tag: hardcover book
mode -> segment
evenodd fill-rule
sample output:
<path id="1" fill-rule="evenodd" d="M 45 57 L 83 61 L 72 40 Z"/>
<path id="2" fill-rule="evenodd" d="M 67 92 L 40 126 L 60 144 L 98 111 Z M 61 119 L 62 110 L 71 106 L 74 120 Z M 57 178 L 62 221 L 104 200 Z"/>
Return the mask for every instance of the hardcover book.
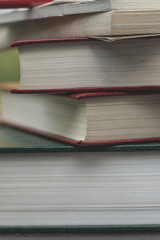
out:
<path id="1" fill-rule="evenodd" d="M 58 141 L 45 137 L 26 131 L 21 130 L 17 128 L 10 127 L 4 124 L 1 124 L 0 129 L 0 154 L 5 153 L 34 153 L 32 154 L 46 152 L 44 153 L 50 152 L 54 153 L 59 152 L 83 152 L 84 156 L 86 152 L 119 152 L 117 153 L 124 152 L 143 152 L 145 151 L 150 152 L 155 151 L 159 152 L 160 150 L 160 142 L 136 143 L 124 144 L 116 145 L 100 146 L 94 147 L 96 146 L 86 146 L 85 148 L 80 146 L 76 146 L 60 141 Z"/>
<path id="2" fill-rule="evenodd" d="M 94 39 L 80 38 L 75 38 L 71 39 L 48 39 L 16 42 L 11 45 L 14 47 L 18 47 L 20 59 L 21 78 L 19 90 L 27 91 L 29 90 L 42 92 L 53 91 L 51 92 L 93 91 L 113 91 L 159 89 L 160 85 L 160 70 L 159 66 L 160 60 L 160 51 L 159 38 L 139 39 L 120 41 L 109 43 Z"/>
<path id="3" fill-rule="evenodd" d="M 159 10 L 160 8 L 160 4 L 159 0 L 137 0 L 133 2 L 129 0 L 68 0 L 55 0 L 45 6 L 32 9 L 33 10 L 19 11 L 15 11 L 6 15 L 2 17 L 0 17 L 0 22 L 4 24 L 9 23 L 24 21 L 28 20 L 45 18 L 59 16 L 70 15 L 86 13 L 102 12 L 119 10 L 123 11 L 124 10 L 139 10 L 137 11 L 146 10 Z M 31 2 L 33 1 L 27 1 L 28 2 L 26 3 Z M 41 3 L 44 1 L 39 1 Z M 34 0 L 33 3 L 36 2 Z M 18 3 L 20 2 L 19 0 Z"/>
<path id="4" fill-rule="evenodd" d="M 146 36 L 151 35 L 151 36 L 160 34 L 160 10 L 155 11 L 151 10 L 147 11 L 138 10 L 140 11 L 115 11 L 99 13 L 85 14 L 54 17 L 29 21 L 24 21 L 21 23 L 0 26 L 0 48 L 4 48 L 10 46 L 11 42 L 23 40 L 30 40 L 47 38 L 50 39 L 54 38 L 89 37 L 103 39 L 109 41 L 123 38 L 138 37 L 142 37 Z"/>
<path id="5" fill-rule="evenodd" d="M 28 95 L 24 94 L 16 94 L 14 95 L 3 91 L 2 98 L 2 111 L 1 122 L 46 136 L 64 141 L 77 145 L 87 146 L 102 145 L 108 145 L 128 143 L 139 142 L 155 142 L 160 140 L 160 114 L 159 110 L 160 104 L 160 94 L 157 92 L 150 93 L 145 92 L 139 93 L 115 92 L 87 93 L 75 94 L 68 96 L 64 96 L 33 94 Z"/>
<path id="6" fill-rule="evenodd" d="M 44 233 L 58 230 L 64 233 L 65 231 L 76 232 L 81 231 L 90 233 L 96 230 L 102 232 L 120 231 L 142 231 L 150 226 L 150 231 L 159 231 L 157 226 L 160 222 L 160 209 L 159 205 L 160 193 L 159 183 L 160 169 L 159 153 L 160 147 L 160 143 L 136 144 L 108 147 L 102 149 L 94 147 L 94 152 L 89 148 L 87 153 L 85 148 L 79 148 L 40 137 L 11 128 L 2 126 L 0 130 L 0 174 L 1 178 L 0 185 L 0 233 L 6 233 L 27 231 L 31 233 L 40 231 Z"/>

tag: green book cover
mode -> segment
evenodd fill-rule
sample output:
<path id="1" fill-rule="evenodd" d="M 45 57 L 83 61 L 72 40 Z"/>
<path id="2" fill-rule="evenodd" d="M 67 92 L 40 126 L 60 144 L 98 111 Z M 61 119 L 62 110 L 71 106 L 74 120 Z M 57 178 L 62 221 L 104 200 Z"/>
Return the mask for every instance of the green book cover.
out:
<path id="1" fill-rule="evenodd" d="M 18 52 L 16 48 L 14 49 L 9 49 L 1 51 L 0 52 L 0 89 L 4 89 L 9 90 L 13 88 L 17 88 L 20 78 L 20 74 L 19 57 Z"/>

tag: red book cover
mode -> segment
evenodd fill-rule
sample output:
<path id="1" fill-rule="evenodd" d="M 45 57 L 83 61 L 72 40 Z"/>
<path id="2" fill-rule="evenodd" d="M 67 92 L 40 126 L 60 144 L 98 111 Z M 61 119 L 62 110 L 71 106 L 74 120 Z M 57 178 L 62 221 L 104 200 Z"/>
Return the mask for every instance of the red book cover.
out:
<path id="1" fill-rule="evenodd" d="M 66 138 L 59 136 L 47 133 L 25 127 L 21 127 L 18 125 L 5 122 L 2 122 L 5 124 L 14 127 L 19 128 L 23 130 L 28 131 L 35 134 L 41 135 L 45 137 L 50 138 L 61 141 L 71 144 L 79 146 L 97 146 L 110 145 L 127 144 L 138 143 L 155 142 L 160 141 L 160 137 L 145 138 L 141 138 L 133 139 L 132 138 L 128 139 L 121 139 L 105 141 L 94 141 L 90 142 L 86 141 L 78 141 L 71 139 Z M 75 93 L 71 95 L 68 95 L 68 97 L 72 98 L 78 101 L 78 100 L 83 99 L 90 98 L 105 97 L 125 95 L 138 95 L 155 94 L 159 93 L 160 95 L 160 90 L 159 92 L 153 91 L 142 91 L 140 92 L 89 92 L 79 93 Z"/>
<path id="2" fill-rule="evenodd" d="M 13 42 L 11 45 L 11 47 L 16 47 L 24 45 L 38 44 L 45 43 L 57 42 L 76 41 L 85 41 L 90 39 L 88 38 L 84 38 L 84 37 L 82 38 L 64 38 L 48 39 L 43 39 L 29 40 L 25 40 Z"/>
<path id="3" fill-rule="evenodd" d="M 51 2 L 51 0 L 1 0 L 0 3 L 0 7 L 1 9 L 8 8 L 31 8 L 47 3 Z"/>
<path id="4" fill-rule="evenodd" d="M 111 87 L 101 88 L 103 87 L 97 88 L 70 88 L 52 89 L 39 89 L 41 90 L 33 89 L 34 90 L 27 89 L 23 90 L 17 89 L 13 89 L 11 92 L 15 94 L 39 94 L 43 93 L 56 94 L 65 94 L 82 93 L 89 93 L 96 92 L 98 93 L 106 91 L 109 92 L 119 91 L 119 92 L 123 91 L 130 92 L 140 92 L 144 91 L 144 92 L 148 91 L 152 91 L 154 90 L 155 92 L 160 91 L 160 87 L 159 85 L 155 86 L 150 85 L 150 86 L 126 87 Z"/>

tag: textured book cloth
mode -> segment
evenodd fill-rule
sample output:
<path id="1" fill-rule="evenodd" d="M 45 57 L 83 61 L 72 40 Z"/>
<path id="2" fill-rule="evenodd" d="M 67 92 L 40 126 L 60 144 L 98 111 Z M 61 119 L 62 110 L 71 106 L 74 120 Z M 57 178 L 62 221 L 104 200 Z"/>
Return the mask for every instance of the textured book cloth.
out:
<path id="1" fill-rule="evenodd" d="M 134 240 L 140 239 L 151 240 L 149 239 L 155 240 L 159 240 L 160 234 L 159 225 L 150 225 L 137 227 L 139 226 L 131 226 L 119 227 L 120 226 L 107 227 L 103 226 L 99 227 L 96 226 L 92 227 L 88 226 L 88 227 L 83 226 L 71 227 L 44 227 L 6 227 L 0 228 L 0 233 L 4 240 L 15 240 L 19 239 L 24 240 L 29 239 L 38 240 L 42 240 L 47 239 L 45 240 L 57 239 L 59 238 L 63 240 L 73 239 L 84 240 L 105 240 L 103 239 L 109 240 L 114 238 L 114 240 L 129 240 L 127 239 Z"/>

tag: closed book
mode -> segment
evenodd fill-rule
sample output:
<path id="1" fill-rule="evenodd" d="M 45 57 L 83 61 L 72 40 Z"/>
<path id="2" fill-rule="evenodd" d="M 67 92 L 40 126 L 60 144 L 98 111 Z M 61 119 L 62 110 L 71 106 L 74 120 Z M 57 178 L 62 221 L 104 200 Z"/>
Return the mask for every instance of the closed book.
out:
<path id="1" fill-rule="evenodd" d="M 28 10 L 24 11 L 16 11 L 9 14 L 6 14 L 6 16 L 0 18 L 1 25 L 2 24 L 3 24 L 23 21 L 35 19 L 39 19 L 58 16 L 73 15 L 77 14 L 90 13 L 98 12 L 115 11 L 130 11 L 153 10 L 160 10 L 160 4 L 159 0 L 138 0 L 134 1 L 134 3 L 129 0 L 74 0 L 55 0 L 50 3 L 51 4 L 46 4 L 46 6 L 41 7 L 32 9 L 32 11 Z M 43 0 L 36 1 L 25 1 L 31 3 L 30 5 L 33 6 L 37 4 L 35 3 L 41 2 L 42 4 Z M 19 1 L 16 3 L 23 3 L 24 1 Z M 4 2 L 10 2 L 8 1 L 1 1 Z M 47 2 L 47 0 L 44 0 L 44 2 Z M 4 3 L 3 4 L 5 7 Z"/>
<path id="2" fill-rule="evenodd" d="M 65 0 L 63 1 L 59 0 L 55 0 L 53 1 L 52 2 L 51 0 L 51 4 L 47 4 L 41 5 L 32 9 L 28 9 L 20 11 L 14 11 L 9 13 L 2 16 L 0 16 L 0 24 L 7 24 L 26 21 L 31 20 L 42 19 L 50 17 L 53 17 L 67 15 L 71 15 L 87 13 L 103 12 L 111 9 L 110 2 L 107 0 Z M 29 7 L 33 7 L 40 3 L 40 4 L 44 2 L 45 3 L 50 2 L 50 1 L 44 0 L 35 1 L 18 1 L 16 6 L 23 7 L 24 3 Z M 3 3 L 3 7 L 8 6 L 8 4 Z M 15 6 L 11 5 L 11 1 L 9 6 L 13 7 Z"/>
<path id="3" fill-rule="evenodd" d="M 49 91 L 55 92 L 100 91 L 113 91 L 159 89 L 160 83 L 159 77 L 160 73 L 159 63 L 160 61 L 160 53 L 159 38 L 139 39 L 120 41 L 109 43 L 98 40 L 85 38 L 73 38 L 71 39 L 48 39 L 16 42 L 11 45 L 14 47 L 18 47 L 20 59 L 21 76 L 19 89 L 24 91 L 29 90 L 42 92 Z"/>
<path id="4" fill-rule="evenodd" d="M 86 37 L 90 37 L 104 39 L 107 41 L 113 41 L 118 39 L 136 37 L 152 35 L 160 35 L 160 10 L 140 10 L 130 11 L 124 10 L 126 11 L 113 11 L 98 13 L 83 14 L 79 14 L 46 18 L 20 22 L 9 24 L 2 24 L 5 20 L 6 16 L 11 15 L 11 23 L 13 20 L 12 13 L 8 14 L 4 14 L 1 16 L 2 20 L 0 20 L 1 25 L 0 28 L 0 49 L 10 46 L 11 42 L 23 40 L 27 40 L 42 39 L 46 38 L 50 39 L 57 38 Z M 25 11 L 20 11 L 17 13 L 21 14 Z"/>
<path id="5" fill-rule="evenodd" d="M 160 140 L 160 116 L 159 112 L 160 100 L 160 94 L 157 92 L 135 92 L 130 93 L 124 92 L 107 92 L 85 93 L 75 94 L 68 96 L 60 96 L 45 94 L 16 94 L 14 95 L 7 92 L 2 92 L 2 109 L 1 122 L 26 130 L 52 138 L 58 139 L 72 144 L 85 146 L 106 145 L 140 142 L 155 142 Z"/>
<path id="6" fill-rule="evenodd" d="M 136 144 L 98 148 L 81 148 L 57 142 L 27 133 L 11 128 L 1 126 L 0 133 L 0 174 L 1 178 L 0 185 L 0 233 L 20 233 L 24 232 L 33 233 L 65 232 L 96 233 L 96 231 L 100 233 L 125 232 L 140 232 L 147 231 L 147 227 L 151 231 L 158 231 L 158 225 L 160 221 L 160 191 L 159 187 L 160 165 L 159 157 L 160 143 Z"/>
<path id="7" fill-rule="evenodd" d="M 83 154 L 87 153 L 88 152 L 128 152 L 132 153 L 133 152 L 141 152 L 145 151 L 150 152 L 155 151 L 159 152 L 160 150 L 160 142 L 140 143 L 123 144 L 119 145 L 97 146 L 98 147 L 92 146 L 88 146 L 84 147 L 72 145 L 61 141 L 59 141 L 45 137 L 26 131 L 16 128 L 7 126 L 7 125 L 2 124 L 0 127 L 0 153 L 33 153 L 52 152 L 50 153 L 63 152 L 65 153 L 70 152 L 83 152 Z"/>

